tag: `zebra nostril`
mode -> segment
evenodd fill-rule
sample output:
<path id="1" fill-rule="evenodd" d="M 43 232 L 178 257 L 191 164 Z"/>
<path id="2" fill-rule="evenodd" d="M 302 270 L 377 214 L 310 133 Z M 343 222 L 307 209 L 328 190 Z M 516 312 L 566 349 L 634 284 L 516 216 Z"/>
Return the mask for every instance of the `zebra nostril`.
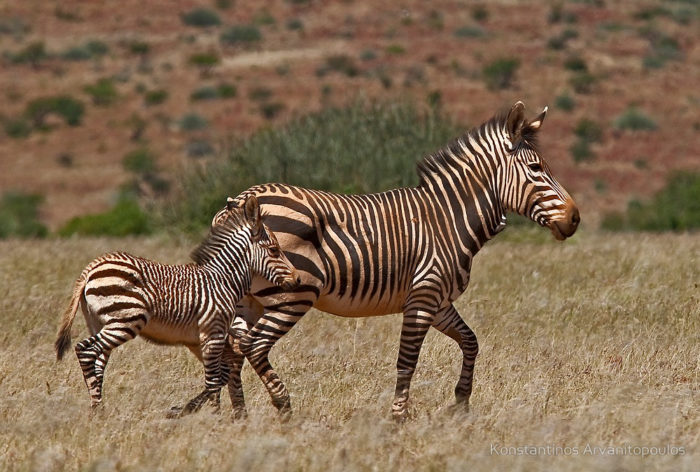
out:
<path id="1" fill-rule="evenodd" d="M 580 217 L 578 209 L 574 209 L 574 211 L 571 217 L 571 223 L 576 226 L 578 225 L 580 221 Z"/>

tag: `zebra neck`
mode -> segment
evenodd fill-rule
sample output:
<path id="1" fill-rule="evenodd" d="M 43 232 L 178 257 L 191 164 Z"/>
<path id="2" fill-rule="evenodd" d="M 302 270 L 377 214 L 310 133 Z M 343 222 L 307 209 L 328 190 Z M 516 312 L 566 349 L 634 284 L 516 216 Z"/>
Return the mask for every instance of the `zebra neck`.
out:
<path id="1" fill-rule="evenodd" d="M 251 271 L 249 257 L 245 257 L 245 254 L 226 254 L 226 257 L 221 257 L 221 254 L 209 261 L 200 268 L 209 276 L 211 280 L 221 288 L 225 288 L 234 294 L 237 299 L 250 290 L 251 282 Z"/>

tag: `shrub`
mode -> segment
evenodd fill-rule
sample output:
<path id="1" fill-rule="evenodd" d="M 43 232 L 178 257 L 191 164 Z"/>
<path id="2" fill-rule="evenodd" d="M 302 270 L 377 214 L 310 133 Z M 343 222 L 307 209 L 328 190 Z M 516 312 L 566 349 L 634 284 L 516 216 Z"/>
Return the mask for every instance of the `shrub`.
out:
<path id="1" fill-rule="evenodd" d="M 191 55 L 189 59 L 189 63 L 198 67 L 205 69 L 211 69 L 220 62 L 220 58 L 217 53 L 211 52 L 204 53 L 198 53 Z"/>
<path id="2" fill-rule="evenodd" d="M 108 106 L 114 103 L 118 97 L 118 93 L 113 80 L 108 78 L 101 78 L 96 84 L 85 86 L 84 91 L 90 95 L 91 95 L 93 103 L 98 106 Z"/>
<path id="3" fill-rule="evenodd" d="M 56 114 L 62 117 L 65 122 L 71 126 L 76 126 L 80 125 L 84 111 L 84 106 L 82 102 L 67 95 L 62 95 L 58 96 L 37 98 L 31 101 L 26 105 L 25 115 L 34 122 L 36 127 L 43 127 L 45 117 L 50 114 Z"/>
<path id="4" fill-rule="evenodd" d="M 405 49 L 402 45 L 396 44 L 392 44 L 388 46 L 387 46 L 385 50 L 386 53 L 389 54 L 393 55 L 397 55 L 405 53 Z"/>
<path id="5" fill-rule="evenodd" d="M 478 5 L 473 7 L 471 13 L 474 20 L 481 22 L 486 21 L 489 17 L 489 12 L 485 5 Z"/>
<path id="6" fill-rule="evenodd" d="M 154 155 L 146 148 L 140 148 L 129 152 L 123 157 L 122 164 L 125 170 L 138 174 L 145 174 L 153 172 L 156 170 L 156 164 Z"/>
<path id="7" fill-rule="evenodd" d="M 563 30 L 560 34 L 550 38 L 547 43 L 549 48 L 557 50 L 565 49 L 569 40 L 578 37 L 578 31 L 572 28 L 568 28 Z"/>
<path id="8" fill-rule="evenodd" d="M 194 101 L 205 100 L 211 100 L 219 98 L 219 94 L 217 89 L 212 86 L 203 86 L 193 91 L 190 95 L 190 100 Z"/>
<path id="9" fill-rule="evenodd" d="M 454 31 L 454 36 L 461 38 L 479 38 L 485 36 L 485 33 L 482 27 L 476 26 L 462 26 Z"/>
<path id="10" fill-rule="evenodd" d="M 657 129 L 657 125 L 655 121 L 640 111 L 635 107 L 630 107 L 615 119 L 613 123 L 614 127 L 620 130 L 643 131 L 651 131 Z"/>
<path id="11" fill-rule="evenodd" d="M 494 61 L 483 67 L 482 74 L 488 88 L 494 90 L 504 89 L 510 87 L 520 63 L 518 59 L 512 58 L 502 58 Z"/>
<path id="12" fill-rule="evenodd" d="M 92 58 L 91 52 L 82 46 L 73 46 L 65 51 L 61 54 L 61 58 L 66 60 L 75 61 L 81 61 L 88 60 Z"/>
<path id="13" fill-rule="evenodd" d="M 185 131 L 192 131 L 201 130 L 207 128 L 209 124 L 207 120 L 200 115 L 196 113 L 187 113 L 179 120 L 179 124 L 181 129 Z"/>
<path id="14" fill-rule="evenodd" d="M 597 80 L 595 76 L 586 71 L 581 71 L 583 72 L 578 72 L 571 76 L 569 80 L 570 85 L 576 93 L 583 94 L 587 94 L 591 92 Z"/>
<path id="15" fill-rule="evenodd" d="M 602 141 L 602 129 L 598 123 L 592 120 L 587 118 L 582 118 L 578 123 L 574 131 L 577 136 L 581 139 L 590 142 L 598 142 Z"/>
<path id="16" fill-rule="evenodd" d="M 262 86 L 258 86 L 253 88 L 249 91 L 248 96 L 251 100 L 256 101 L 265 101 L 269 99 L 273 94 L 272 90 L 266 87 Z"/>
<path id="17" fill-rule="evenodd" d="M 48 58 L 48 55 L 45 49 L 45 45 L 43 41 L 36 41 L 29 44 L 17 53 L 9 55 L 9 58 L 12 63 L 19 64 L 29 64 L 35 67 Z"/>
<path id="18" fill-rule="evenodd" d="M 564 67 L 569 70 L 576 72 L 584 72 L 588 70 L 585 60 L 579 56 L 574 55 L 567 58 L 564 63 Z"/>
<path id="19" fill-rule="evenodd" d="M 8 191 L 3 193 L 0 203 L 0 239 L 13 236 L 20 237 L 43 237 L 48 234 L 48 230 L 43 224 L 38 221 L 39 211 L 39 207 L 43 200 L 42 196 L 35 194 L 30 194 L 18 191 Z"/>
<path id="20" fill-rule="evenodd" d="M 573 97 L 566 93 L 560 95 L 555 98 L 555 105 L 556 107 L 565 111 L 572 111 L 575 107 L 576 103 Z"/>
<path id="21" fill-rule="evenodd" d="M 574 162 L 579 163 L 588 161 L 593 160 L 595 156 L 590 147 L 590 143 L 587 141 L 582 139 L 578 139 L 571 147 L 570 149 Z"/>
<path id="22" fill-rule="evenodd" d="M 666 187 L 647 202 L 635 200 L 630 201 L 625 215 L 617 213 L 607 215 L 602 222 L 602 228 L 610 230 L 676 231 L 682 231 L 697 230 L 700 226 L 700 172 L 679 172 L 671 175 L 668 180 Z"/>
<path id="23" fill-rule="evenodd" d="M 136 40 L 129 43 L 128 48 L 130 52 L 135 55 L 143 56 L 147 55 L 150 51 L 150 46 L 146 41 Z"/>
<path id="24" fill-rule="evenodd" d="M 205 139 L 196 139 L 189 141 L 186 145 L 185 151 L 188 157 L 195 158 L 199 158 L 207 156 L 214 154 L 215 150 L 211 143 Z"/>
<path id="25" fill-rule="evenodd" d="M 207 8 L 199 7 L 200 8 L 195 8 L 186 13 L 181 15 L 181 18 L 184 24 L 189 26 L 202 27 L 216 26 L 222 24 L 219 15 L 214 11 Z"/>
<path id="26" fill-rule="evenodd" d="M 286 24 L 286 28 L 289 30 L 303 30 L 304 28 L 303 22 L 299 19 L 297 18 L 293 18 L 288 20 Z"/>
<path id="27" fill-rule="evenodd" d="M 9 119 L 5 120 L 3 124 L 5 132 L 8 136 L 16 139 L 28 137 L 31 134 L 32 128 L 31 124 L 25 119 L 20 117 L 20 118 Z"/>
<path id="28" fill-rule="evenodd" d="M 330 71 L 334 71 L 342 73 L 349 77 L 353 77 L 358 76 L 359 70 L 355 63 L 354 59 L 347 55 L 341 54 L 339 55 L 334 55 L 328 56 L 325 60 L 325 64 L 321 68 L 317 69 L 317 75 L 321 76 Z"/>
<path id="29" fill-rule="evenodd" d="M 113 208 L 103 213 L 86 215 L 74 218 L 59 229 L 58 234 L 65 237 L 74 234 L 96 236 L 110 236 L 121 237 L 129 235 L 140 235 L 152 233 L 151 220 L 141 209 L 134 199 L 122 196 Z"/>
<path id="30" fill-rule="evenodd" d="M 157 105 L 161 104 L 166 101 L 169 96 L 169 94 L 166 90 L 162 89 L 156 89 L 154 90 L 150 90 L 145 93 L 144 98 L 144 103 L 148 106 Z"/>
<path id="31" fill-rule="evenodd" d="M 109 48 L 107 44 L 101 41 L 97 40 L 91 40 L 86 42 L 84 47 L 88 50 L 93 57 L 100 57 L 105 55 L 109 52 Z"/>
<path id="32" fill-rule="evenodd" d="M 260 105 L 260 110 L 263 116 L 267 119 L 272 119 L 280 113 L 285 107 L 283 103 L 277 102 L 270 102 L 268 103 L 264 103 Z"/>
<path id="33" fill-rule="evenodd" d="M 262 40 L 262 35 L 258 27 L 254 25 L 238 25 L 230 27 L 223 32 L 220 37 L 220 41 L 225 44 L 228 45 L 247 44 L 256 42 Z"/>
<path id="34" fill-rule="evenodd" d="M 648 33 L 650 44 L 650 50 L 643 60 L 643 65 L 647 68 L 659 68 L 664 66 L 666 62 L 673 60 L 681 60 L 683 57 L 682 51 L 678 43 L 674 38 L 655 32 Z"/>
<path id="35" fill-rule="evenodd" d="M 344 109 L 333 108 L 295 119 L 284 127 L 263 129 L 246 139 L 232 143 L 225 158 L 210 161 L 204 172 L 199 167 L 182 179 L 179 192 L 169 205 L 161 210 L 168 225 L 196 231 L 210 223 L 211 215 L 218 210 L 227 195 L 233 195 L 255 183 L 281 181 L 312 188 L 340 192 L 364 193 L 417 184 L 415 162 L 424 155 L 446 144 L 457 132 L 456 127 L 440 115 L 433 112 L 423 115 L 408 105 L 368 105 L 359 103 Z"/>
<path id="36" fill-rule="evenodd" d="M 220 83 L 216 89 L 219 97 L 224 99 L 236 97 L 237 93 L 237 89 L 235 85 L 227 83 Z"/>

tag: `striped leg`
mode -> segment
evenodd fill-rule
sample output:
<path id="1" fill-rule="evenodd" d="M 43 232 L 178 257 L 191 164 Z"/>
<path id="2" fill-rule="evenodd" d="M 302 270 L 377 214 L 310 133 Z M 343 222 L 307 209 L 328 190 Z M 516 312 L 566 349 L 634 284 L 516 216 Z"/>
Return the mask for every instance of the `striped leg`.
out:
<path id="1" fill-rule="evenodd" d="M 272 311 L 263 315 L 250 331 L 241 338 L 240 345 L 241 350 L 263 382 L 271 397 L 273 405 L 277 408 L 283 421 L 288 419 L 291 414 L 291 405 L 288 391 L 269 362 L 268 355 L 274 344 L 296 324 L 304 315 L 310 306 L 306 301 L 294 304 L 277 304 L 276 309 L 285 311 Z"/>
<path id="2" fill-rule="evenodd" d="M 407 405 L 409 398 L 410 383 L 415 370 L 423 341 L 434 319 L 434 315 L 423 308 L 408 308 L 404 312 L 397 366 L 397 380 L 394 401 L 392 407 L 392 413 L 395 420 L 402 421 L 406 419 L 408 414 Z"/>
<path id="3" fill-rule="evenodd" d="M 229 332 L 229 341 L 224 356 L 230 367 L 230 376 L 228 384 L 229 393 L 232 404 L 234 419 L 242 419 L 246 417 L 247 413 L 242 385 L 241 374 L 242 368 L 245 361 L 245 356 L 242 351 L 240 346 L 242 338 L 250 331 L 250 324 L 245 321 L 243 317 L 237 315 Z"/>
<path id="4" fill-rule="evenodd" d="M 472 391 L 473 375 L 475 362 L 478 351 L 478 344 L 476 335 L 463 320 L 452 304 L 444 310 L 438 313 L 433 327 L 439 331 L 453 339 L 460 347 L 463 353 L 463 362 L 460 377 L 455 389 L 455 393 L 457 406 L 464 406 L 468 411 L 469 403 L 469 399 Z"/>
<path id="5" fill-rule="evenodd" d="M 96 334 L 82 341 L 76 345 L 75 349 L 83 374 L 86 385 L 90 394 L 92 407 L 98 406 L 102 401 L 102 392 L 105 368 L 112 350 L 137 336 L 146 324 L 147 318 L 143 313 L 136 313 L 117 318 L 113 318 Z"/>

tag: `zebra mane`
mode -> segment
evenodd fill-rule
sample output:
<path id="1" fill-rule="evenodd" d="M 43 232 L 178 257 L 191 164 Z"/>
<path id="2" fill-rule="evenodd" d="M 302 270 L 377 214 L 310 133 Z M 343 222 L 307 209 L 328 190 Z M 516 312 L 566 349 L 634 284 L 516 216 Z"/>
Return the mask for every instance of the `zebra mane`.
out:
<path id="1" fill-rule="evenodd" d="M 419 179 L 419 187 L 424 186 L 427 177 L 455 164 L 457 158 L 463 155 L 462 146 L 471 138 L 478 141 L 482 140 L 482 136 L 494 130 L 505 130 L 507 124 L 508 110 L 504 110 L 480 125 L 472 128 L 460 136 L 454 139 L 437 151 L 425 157 L 417 163 L 417 172 Z M 537 146 L 537 135 L 536 130 L 528 126 L 526 122 L 522 122 L 516 138 L 513 143 L 514 148 L 525 146 L 536 150 Z"/>
<path id="2" fill-rule="evenodd" d="M 231 233 L 241 229 L 248 224 L 241 208 L 228 211 L 224 219 L 210 229 L 209 233 L 199 246 L 192 251 L 190 257 L 197 265 L 203 265 L 213 260 L 219 253 L 221 249 L 227 245 Z"/>

